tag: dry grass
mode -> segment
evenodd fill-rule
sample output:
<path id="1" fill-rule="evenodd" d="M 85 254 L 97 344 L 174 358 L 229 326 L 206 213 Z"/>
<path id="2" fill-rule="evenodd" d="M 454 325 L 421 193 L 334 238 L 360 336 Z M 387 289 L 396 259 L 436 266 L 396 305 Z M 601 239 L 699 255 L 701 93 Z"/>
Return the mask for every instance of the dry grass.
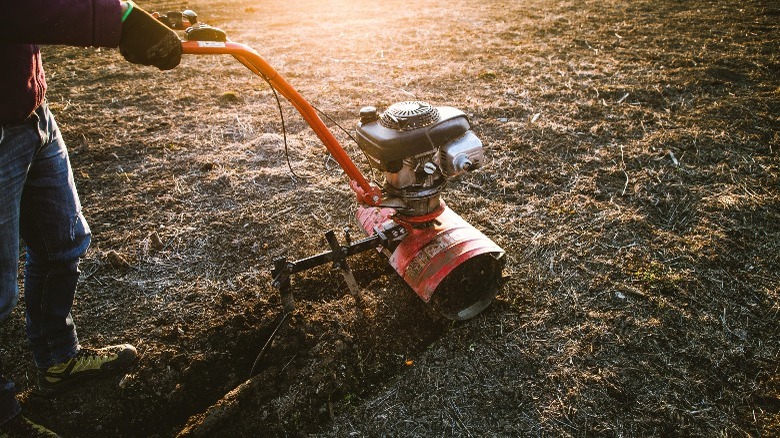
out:
<path id="1" fill-rule="evenodd" d="M 379 256 L 365 255 L 354 263 L 367 303 L 356 307 L 337 274 L 322 268 L 294 280 L 299 306 L 291 327 L 280 338 L 245 405 L 209 426 L 211 435 L 436 436 L 615 435 L 771 436 L 780 433 L 779 333 L 780 239 L 780 51 L 777 7 L 760 2 L 573 2 L 517 1 L 424 3 L 332 0 L 324 2 L 204 2 L 191 5 L 203 19 L 256 48 L 311 101 L 350 128 L 362 105 L 385 106 L 411 97 L 466 110 L 489 152 L 489 166 L 449 186 L 447 204 L 507 250 L 511 277 L 494 305 L 476 320 L 453 325 L 429 313 Z M 200 430 L 209 407 L 244 381 L 280 307 L 267 280 L 274 256 L 304 257 L 325 249 L 322 232 L 351 224 L 355 205 L 344 178 L 302 121 L 286 108 L 294 176 L 287 170 L 274 99 L 263 83 L 229 58 L 186 58 L 179 69 L 166 73 L 127 65 L 113 51 L 47 47 L 50 100 L 70 147 L 80 193 L 96 239 L 85 261 L 75 312 L 83 342 L 134 341 L 144 354 L 137 368 L 114 389 L 91 386 L 55 402 L 25 396 L 25 407 L 33 417 L 74 435 L 167 436 Z M 8 373 L 25 389 L 29 388 L 21 307 L 1 330 Z M 149 1 L 161 10 L 178 6 Z M 53 416 L 52 405 L 70 414 Z"/>

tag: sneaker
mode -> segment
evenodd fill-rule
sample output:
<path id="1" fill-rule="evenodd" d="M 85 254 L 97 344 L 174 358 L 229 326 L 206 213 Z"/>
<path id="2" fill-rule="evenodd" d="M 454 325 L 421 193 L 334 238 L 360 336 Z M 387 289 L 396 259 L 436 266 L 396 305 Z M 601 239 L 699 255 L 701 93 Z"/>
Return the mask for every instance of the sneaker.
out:
<path id="1" fill-rule="evenodd" d="M 72 388 L 74 384 L 78 383 L 88 378 L 110 374 L 126 368 L 136 360 L 138 351 L 130 344 L 122 344 L 97 349 L 81 348 L 76 356 L 62 363 L 45 368 L 39 368 L 38 377 L 38 392 L 42 395 L 51 395 Z"/>
<path id="2" fill-rule="evenodd" d="M 0 426 L 0 438 L 56 438 L 60 436 L 41 425 L 35 423 L 20 414 Z"/>

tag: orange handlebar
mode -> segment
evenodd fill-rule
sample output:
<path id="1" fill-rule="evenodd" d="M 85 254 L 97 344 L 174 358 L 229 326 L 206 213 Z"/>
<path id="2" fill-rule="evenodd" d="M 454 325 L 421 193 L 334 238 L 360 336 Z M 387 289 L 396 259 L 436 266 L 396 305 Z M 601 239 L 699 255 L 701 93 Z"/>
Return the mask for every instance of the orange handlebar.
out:
<path id="1" fill-rule="evenodd" d="M 267 79 L 273 88 L 290 101 L 306 121 L 350 179 L 350 187 L 356 192 L 359 202 L 375 206 L 381 204 L 381 190 L 368 182 L 318 115 L 315 109 L 271 66 L 254 50 L 247 45 L 231 42 L 191 41 L 182 42 L 182 50 L 184 54 L 206 55 L 227 54 L 231 55 L 254 73 Z"/>

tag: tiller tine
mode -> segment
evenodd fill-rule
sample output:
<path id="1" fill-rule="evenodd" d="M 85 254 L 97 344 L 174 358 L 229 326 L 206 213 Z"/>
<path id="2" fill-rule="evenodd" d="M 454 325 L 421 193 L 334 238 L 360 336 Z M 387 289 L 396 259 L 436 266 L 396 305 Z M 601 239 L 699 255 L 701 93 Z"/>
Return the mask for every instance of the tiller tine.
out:
<path id="1" fill-rule="evenodd" d="M 361 296 L 360 289 L 355 278 L 353 273 L 348 264 L 346 258 L 342 258 L 334 261 L 334 266 L 340 270 L 345 280 L 351 295 L 357 300 L 359 300 Z M 334 232 L 330 229 L 325 235 L 327 241 L 331 248 L 331 252 L 345 251 L 339 244 Z M 347 241 L 347 245 L 351 245 L 351 241 L 348 229 L 345 229 L 345 240 Z"/>
<path id="2" fill-rule="evenodd" d="M 292 262 L 283 257 L 274 260 L 274 267 L 271 273 L 273 278 L 272 285 L 279 290 L 284 312 L 288 313 L 294 311 L 294 299 L 291 289 L 290 276 L 296 273 L 329 263 L 331 263 L 342 272 L 350 293 L 356 300 L 360 300 L 361 294 L 359 286 L 346 260 L 348 256 L 371 250 L 386 248 L 394 248 L 408 233 L 402 225 L 391 223 L 379 224 L 374 228 L 371 236 L 354 242 L 350 238 L 349 231 L 345 228 L 346 245 L 340 245 L 333 231 L 329 231 L 324 235 L 331 249 L 319 254 Z"/>

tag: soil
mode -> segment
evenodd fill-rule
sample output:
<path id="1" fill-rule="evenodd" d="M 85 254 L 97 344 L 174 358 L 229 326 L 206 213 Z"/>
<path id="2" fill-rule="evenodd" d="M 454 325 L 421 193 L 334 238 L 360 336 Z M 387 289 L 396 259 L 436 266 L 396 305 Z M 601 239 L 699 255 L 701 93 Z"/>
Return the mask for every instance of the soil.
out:
<path id="1" fill-rule="evenodd" d="M 0 327 L 5 373 L 19 385 L 26 415 L 67 436 L 539 436 L 780 436 L 780 6 L 767 1 L 598 1 L 384 2 L 356 0 L 270 1 L 150 2 L 141 5 L 149 10 L 196 9 L 202 21 L 226 30 L 231 39 L 254 47 L 311 102 L 351 132 L 363 105 L 383 107 L 411 98 L 463 109 L 486 147 L 487 166 L 450 183 L 444 197 L 449 206 L 507 251 L 506 280 L 490 308 L 471 320 L 455 323 L 440 316 L 415 295 L 378 252 L 361 253 L 349 260 L 364 296 L 356 303 L 338 271 L 325 266 L 292 276 L 296 309 L 258 363 L 258 374 L 249 379 L 256 358 L 282 314 L 280 295 L 269 283 L 274 258 L 299 259 L 328 249 L 323 233 L 353 225 L 356 203 L 345 176 L 293 108 L 283 101 L 288 145 L 285 149 L 277 105 L 267 85 L 230 57 L 188 56 L 169 73 L 126 63 L 116 50 L 45 46 L 50 104 L 69 146 L 76 182 L 93 235 L 73 312 L 83 345 L 133 342 L 142 355 L 127 375 L 105 378 L 48 400 L 32 394 L 36 376 L 25 344 L 23 304 Z M 336 127 L 333 131 L 364 172 L 371 175 L 357 147 Z"/>

